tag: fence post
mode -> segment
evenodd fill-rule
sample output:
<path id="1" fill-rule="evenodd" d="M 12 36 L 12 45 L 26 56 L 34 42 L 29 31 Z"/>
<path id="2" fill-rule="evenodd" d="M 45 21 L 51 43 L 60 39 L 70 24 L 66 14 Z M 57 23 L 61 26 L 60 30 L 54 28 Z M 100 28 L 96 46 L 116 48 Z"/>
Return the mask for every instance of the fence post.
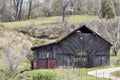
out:
<path id="1" fill-rule="evenodd" d="M 96 71 L 96 80 L 97 80 L 97 69 Z"/>
<path id="2" fill-rule="evenodd" d="M 81 77 L 80 72 L 80 67 L 79 70 L 79 74 Z"/>
<path id="3" fill-rule="evenodd" d="M 110 80 L 111 80 L 111 73 L 109 76 Z"/>
<path id="4" fill-rule="evenodd" d="M 103 79 L 104 77 L 104 70 L 103 72 Z"/>
<path id="5" fill-rule="evenodd" d="M 87 80 L 87 67 L 86 69 L 86 80 Z"/>

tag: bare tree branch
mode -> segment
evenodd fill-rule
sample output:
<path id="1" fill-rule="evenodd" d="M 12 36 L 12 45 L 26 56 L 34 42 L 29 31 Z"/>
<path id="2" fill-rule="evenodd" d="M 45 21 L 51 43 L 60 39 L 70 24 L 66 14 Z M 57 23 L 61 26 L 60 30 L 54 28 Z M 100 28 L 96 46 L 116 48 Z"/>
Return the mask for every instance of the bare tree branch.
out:
<path id="1" fill-rule="evenodd" d="M 70 2 L 72 1 L 70 0 L 66 1 L 68 0 L 59 0 L 61 4 L 62 12 L 62 19 L 64 23 L 65 19 L 65 10 Z"/>

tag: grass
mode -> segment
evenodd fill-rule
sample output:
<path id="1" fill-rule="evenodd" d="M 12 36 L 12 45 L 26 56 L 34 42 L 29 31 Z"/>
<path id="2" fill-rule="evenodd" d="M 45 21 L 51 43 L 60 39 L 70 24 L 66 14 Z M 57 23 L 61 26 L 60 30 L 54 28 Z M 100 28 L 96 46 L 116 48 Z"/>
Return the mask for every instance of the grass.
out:
<path id="1" fill-rule="evenodd" d="M 3 22 L 2 24 L 7 27 L 13 28 L 16 27 L 20 27 L 30 25 L 36 25 L 50 23 L 54 23 L 59 22 L 63 19 L 62 18 L 61 16 L 55 16 L 53 17 L 43 17 L 35 19 L 21 21 L 9 22 Z M 89 79 L 90 80 L 96 80 L 96 77 L 91 76 L 87 75 L 88 70 L 89 71 L 96 70 L 104 68 L 107 68 L 105 67 L 98 67 L 94 68 L 86 68 L 88 69 L 85 68 L 73 70 L 72 71 L 71 69 L 69 74 L 69 70 L 63 70 L 63 73 L 67 73 L 67 75 L 72 74 L 70 75 L 75 75 L 75 79 L 73 80 L 85 80 L 85 78 Z M 97 16 L 93 16 L 81 15 L 75 15 L 71 16 L 67 16 L 66 18 L 68 22 L 73 23 L 78 23 L 84 21 L 94 20 L 99 19 Z M 120 59 L 120 52 L 119 50 L 118 56 L 111 56 L 110 59 L 112 61 L 116 61 Z M 108 79 L 99 78 L 98 80 L 101 80 L 99 79 L 104 80 L 110 80 Z M 119 73 L 120 71 L 116 72 Z"/>
<path id="2" fill-rule="evenodd" d="M 76 72 L 78 76 L 78 77 L 75 78 L 75 80 L 88 80 L 86 79 L 93 80 L 108 80 L 110 79 L 100 78 L 92 76 L 85 74 L 89 71 L 96 70 L 100 68 L 92 68 L 86 69 L 84 68 L 79 71 L 78 69 Z M 80 74 L 80 75 L 79 76 L 79 74 Z"/>
<path id="3" fill-rule="evenodd" d="M 17 80 L 24 80 L 22 79 L 27 80 L 57 80 L 55 79 L 60 80 L 62 79 L 62 76 L 63 78 L 65 74 L 63 75 L 63 73 L 58 71 L 45 69 L 41 69 L 39 70 L 35 70 L 27 71 L 21 74 L 19 74 Z"/>
<path id="4" fill-rule="evenodd" d="M 67 76 L 67 78 L 71 78 L 72 76 L 73 80 L 89 80 L 87 79 L 92 80 L 109 80 L 111 79 L 100 78 L 88 75 L 87 72 L 90 71 L 101 69 L 105 68 L 109 68 L 107 67 L 97 67 L 93 68 L 87 68 L 73 69 L 61 69 L 61 72 L 65 73 Z"/>
<path id="5" fill-rule="evenodd" d="M 120 71 L 116 71 L 110 74 L 114 75 L 112 76 L 120 77 Z"/>
<path id="6" fill-rule="evenodd" d="M 116 62 L 117 66 L 120 66 L 120 64 L 117 64 L 117 61 L 120 60 L 120 51 L 119 49 L 118 54 L 117 56 L 112 56 L 111 54 L 110 60 Z M 113 76 L 120 77 L 120 71 L 116 71 L 111 73 Z"/>
<path id="7" fill-rule="evenodd" d="M 111 56 L 110 57 L 110 61 L 116 62 L 116 64 L 119 59 L 120 61 L 120 51 L 119 49 L 118 54 L 117 56 L 113 56 L 113 54 L 114 53 L 110 52 Z"/>
<path id="8" fill-rule="evenodd" d="M 77 80 L 87 80 L 85 79 L 94 80 L 109 80 L 111 79 L 99 78 L 96 79 L 96 77 L 88 75 L 87 76 L 87 72 L 95 70 L 103 69 L 104 68 L 108 68 L 115 67 L 117 65 L 113 64 L 115 66 L 105 66 L 101 67 L 89 68 L 86 69 L 86 68 L 79 69 L 75 70 L 74 74 L 75 72 L 75 76 L 76 75 L 78 76 L 74 79 Z M 118 56 L 112 56 L 112 54 L 111 52 L 110 61 L 113 61 L 117 62 L 117 60 L 120 60 L 120 51 L 119 49 Z M 113 73 L 112 74 L 118 77 L 120 77 L 120 71 L 117 71 Z M 118 64 L 117 66 L 119 66 Z"/>
<path id="9" fill-rule="evenodd" d="M 24 78 L 28 77 L 30 78 L 28 79 L 32 80 L 34 79 L 29 79 L 31 78 L 36 77 L 37 79 L 37 75 L 39 78 L 41 76 L 43 78 L 47 77 L 50 78 L 49 77 L 53 78 L 51 77 L 56 78 L 53 80 L 70 80 L 68 79 L 72 80 L 70 79 L 77 80 L 89 80 L 87 79 L 92 80 L 97 80 L 95 79 L 100 80 L 110 80 L 108 79 L 103 78 L 99 78 L 92 76 L 90 76 L 86 73 L 89 71 L 100 69 L 107 68 L 105 67 L 96 67 L 94 68 L 86 68 L 72 69 L 59 69 L 53 70 L 45 69 L 47 70 L 42 69 L 38 70 L 27 71 L 22 74 L 18 75 L 20 77 L 24 77 Z M 44 80 L 48 80 L 49 79 L 44 79 Z M 55 75 L 57 76 L 54 76 Z"/>
<path id="10" fill-rule="evenodd" d="M 40 18 L 27 20 L 21 21 L 7 22 L 5 22 L 1 23 L 5 26 L 10 27 L 19 27 L 29 25 L 33 24 L 31 25 L 37 25 L 47 23 L 52 23 L 61 22 L 62 21 L 62 17 L 60 16 L 54 16 L 52 17 L 42 17 Z M 79 22 L 87 20 L 87 21 L 90 20 L 95 20 L 99 18 L 96 16 L 80 15 L 73 15 L 71 16 L 66 16 L 66 20 L 71 23 L 79 23 Z"/>
<path id="11" fill-rule="evenodd" d="M 120 54 L 117 56 L 111 56 L 110 59 L 112 61 L 118 62 L 116 61 L 120 60 Z"/>
<path id="12" fill-rule="evenodd" d="M 74 15 L 76 16 L 72 16 L 67 18 L 68 22 L 77 23 L 82 22 L 80 21 L 84 21 L 95 20 L 100 19 L 96 16 L 91 16 L 85 15 L 87 16 Z"/>

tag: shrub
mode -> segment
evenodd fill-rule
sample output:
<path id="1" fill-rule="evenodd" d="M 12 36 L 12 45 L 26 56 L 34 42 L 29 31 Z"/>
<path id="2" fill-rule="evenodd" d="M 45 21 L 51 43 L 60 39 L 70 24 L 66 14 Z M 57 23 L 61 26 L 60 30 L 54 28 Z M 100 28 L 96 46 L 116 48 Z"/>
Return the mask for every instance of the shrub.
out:
<path id="1" fill-rule="evenodd" d="M 102 4 L 101 9 L 101 17 L 103 18 L 110 19 L 115 18 L 116 12 L 115 13 L 115 8 L 114 4 L 112 0 L 102 0 L 101 6 Z"/>
<path id="2" fill-rule="evenodd" d="M 63 78 L 64 76 L 62 75 L 65 75 L 57 71 L 53 70 L 33 70 L 31 71 L 27 71 L 22 74 L 20 74 L 17 76 L 17 80 L 23 80 L 21 79 L 28 80 L 59 80 Z"/>

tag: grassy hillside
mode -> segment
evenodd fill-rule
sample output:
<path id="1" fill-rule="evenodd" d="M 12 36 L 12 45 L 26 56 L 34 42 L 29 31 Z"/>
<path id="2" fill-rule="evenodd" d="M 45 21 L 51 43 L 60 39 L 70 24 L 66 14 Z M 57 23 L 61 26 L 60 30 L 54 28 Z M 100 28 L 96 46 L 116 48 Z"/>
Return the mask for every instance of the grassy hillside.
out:
<path id="1" fill-rule="evenodd" d="M 10 29 L 7 28 L 1 25 L 0 26 L 0 56 L 1 54 L 0 61 L 0 77 L 3 76 L 7 77 L 6 78 L 10 78 L 12 74 L 16 74 L 20 69 L 20 66 L 24 65 L 22 64 L 26 59 L 26 55 L 29 54 L 30 54 L 30 49 L 32 45 L 32 43 L 30 37 L 27 36 L 21 33 L 18 33 L 17 31 Z M 24 67 L 26 67 L 25 65 Z M 9 79 L 5 79 L 7 80 Z"/>
<path id="2" fill-rule="evenodd" d="M 68 23 L 69 24 L 65 24 L 67 25 L 60 23 L 62 22 L 61 19 L 62 19 L 61 16 L 49 17 L 45 17 L 34 19 L 22 21 L 8 22 L 4 22 L 0 24 L 4 25 L 1 27 L 0 25 L 0 43 L 1 41 L 0 48 L 0 54 L 4 54 L 6 50 L 14 50 L 10 52 L 8 52 L 12 54 L 14 52 L 16 54 L 18 54 L 26 56 L 25 54 L 28 54 L 32 46 L 41 45 L 44 43 L 54 42 L 55 38 L 57 40 L 61 37 L 65 36 L 66 35 L 76 27 L 75 25 L 81 22 L 83 22 L 87 24 L 87 21 L 91 21 L 92 23 L 92 24 L 90 23 L 92 27 L 99 29 L 97 20 L 100 19 L 96 16 L 86 16 L 76 15 L 74 16 L 67 16 L 66 19 Z M 76 70 L 75 72 L 75 76 L 77 76 L 75 80 L 84 80 L 85 77 L 86 79 L 86 70 L 89 71 L 99 69 L 101 68 L 94 68 L 87 69 L 83 68 L 85 69 Z M 111 55 L 111 60 L 116 62 L 120 59 L 120 55 L 116 57 L 112 56 Z M 92 80 L 96 80 L 96 77 L 94 77 L 87 75 L 87 79 Z M 3 62 L 7 63 L 6 62 L 2 60 L 2 57 L 0 60 L 0 66 L 4 64 Z M 46 36 L 46 38 L 44 39 L 38 38 L 41 36 Z M 7 48 L 5 47 L 9 46 L 12 48 Z M 28 63 L 24 62 L 26 66 L 26 64 Z M 93 23 L 92 20 L 95 20 Z M 67 75 L 67 71 L 65 71 L 66 73 Z M 104 67 L 100 67 L 102 68 Z M 105 80 L 107 80 L 106 78 Z M 95 26 L 92 26 L 93 25 Z M 80 75 L 82 76 L 79 76 Z"/>
<path id="3" fill-rule="evenodd" d="M 33 24 L 36 25 L 42 24 L 45 23 L 51 23 L 62 22 L 62 17 L 60 16 L 55 16 L 53 17 L 43 17 L 35 19 L 33 19 L 22 21 L 9 22 L 5 22 L 1 23 L 5 26 L 10 27 L 19 27 Z M 95 20 L 99 18 L 96 16 L 90 16 L 84 15 L 86 16 L 80 15 L 74 15 L 72 16 L 66 16 L 66 20 L 71 23 L 79 23 L 79 22 L 87 20 L 87 21 L 90 20 Z"/>

